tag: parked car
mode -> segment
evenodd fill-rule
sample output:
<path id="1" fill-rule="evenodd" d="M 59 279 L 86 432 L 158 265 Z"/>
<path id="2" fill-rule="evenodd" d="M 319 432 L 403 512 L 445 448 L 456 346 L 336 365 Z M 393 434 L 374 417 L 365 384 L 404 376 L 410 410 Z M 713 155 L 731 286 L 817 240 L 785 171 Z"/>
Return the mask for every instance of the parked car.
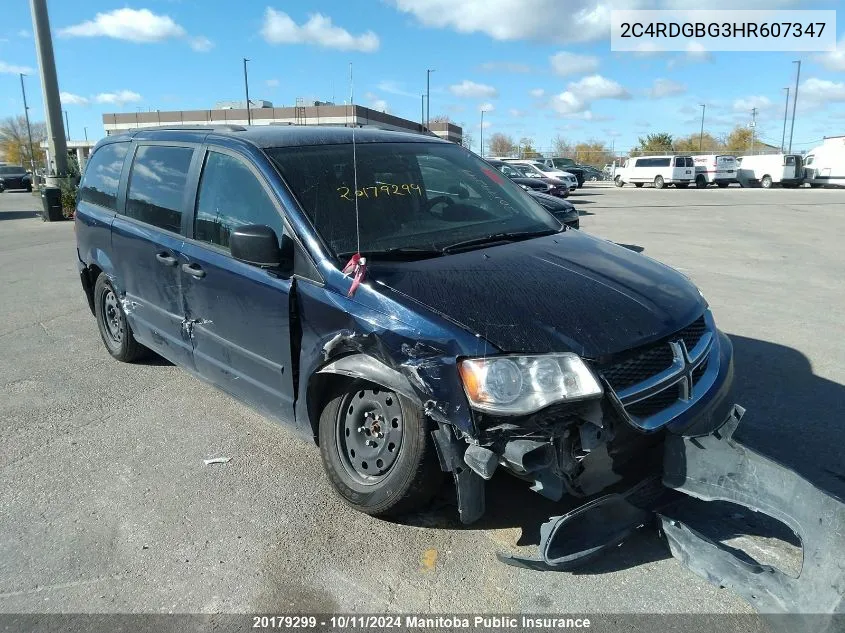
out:
<path id="1" fill-rule="evenodd" d="M 743 187 L 758 186 L 765 188 L 769 188 L 775 185 L 790 186 L 798 186 L 804 182 L 805 174 L 804 163 L 801 155 L 787 154 L 769 154 L 765 155 L 757 155 L 741 156 L 737 158 L 737 174 L 738 180 Z"/>
<path id="2" fill-rule="evenodd" d="M 329 483 L 350 506 L 373 515 L 399 514 L 422 507 L 441 487 L 444 471 L 454 476 L 461 519 L 469 523 L 484 513 L 484 482 L 498 470 L 513 472 L 549 498 L 591 495 L 607 487 L 662 472 L 662 444 L 670 434 L 704 435 L 731 417 L 732 346 L 717 328 L 704 297 L 686 276 L 643 255 L 565 227 L 501 173 L 463 147 L 431 136 L 379 130 L 312 126 L 225 126 L 212 129 L 142 129 L 106 137 L 95 146 L 79 189 L 75 223 L 80 280 L 107 352 L 120 361 L 132 362 L 150 350 L 276 419 L 289 424 L 318 444 Z"/>
<path id="3" fill-rule="evenodd" d="M 570 202 L 556 197 L 532 190 L 527 192 L 542 206 L 551 213 L 562 223 L 571 228 L 580 229 L 580 216 L 575 206 Z"/>
<path id="4" fill-rule="evenodd" d="M 561 198 L 565 198 L 569 196 L 569 188 L 567 184 L 557 179 L 541 178 L 530 178 L 525 176 L 514 167 L 500 160 L 494 159 L 487 159 L 488 162 L 517 184 L 528 190 L 539 192 Z"/>
<path id="5" fill-rule="evenodd" d="M 824 139 L 823 143 L 812 150 L 807 154 L 803 161 L 805 181 L 813 187 L 828 186 L 845 186 L 845 136 L 838 136 Z M 800 160 L 801 156 L 797 156 L 795 160 Z"/>
<path id="6" fill-rule="evenodd" d="M 671 155 L 667 156 L 637 157 L 628 159 L 624 167 L 617 170 L 614 182 L 618 188 L 632 182 L 636 187 L 641 187 L 645 184 L 653 184 L 654 188 L 661 189 L 667 185 L 673 184 L 679 188 L 685 188 L 694 180 L 694 165 L 692 156 L 679 156 Z"/>
<path id="7" fill-rule="evenodd" d="M 594 182 L 606 180 L 607 178 L 606 174 L 602 171 L 594 167 L 586 165 L 581 165 L 577 167 L 582 171 L 584 176 L 584 180 L 587 181 Z"/>
<path id="8" fill-rule="evenodd" d="M 556 157 L 543 159 L 542 161 L 545 165 L 551 168 L 567 172 L 575 175 L 578 181 L 579 187 L 588 179 L 586 175 L 585 166 L 577 163 L 572 158 Z"/>
<path id="9" fill-rule="evenodd" d="M 509 159 L 508 162 L 519 164 L 530 165 L 548 177 L 558 178 L 564 180 L 569 184 L 571 189 L 577 188 L 583 185 L 584 180 L 582 171 L 576 169 L 579 173 L 577 176 L 575 172 L 565 171 L 552 166 L 547 165 L 543 160 L 523 159 Z"/>
<path id="10" fill-rule="evenodd" d="M 722 188 L 729 186 L 729 184 L 738 182 L 737 175 L 737 158 L 731 155 L 701 155 L 692 157 L 695 167 L 695 183 L 697 188 L 704 188 L 713 183 Z"/>
<path id="11" fill-rule="evenodd" d="M 16 189 L 21 190 L 32 191 L 32 179 L 31 175 L 24 167 L 11 165 L 0 166 L 0 191 Z"/>
<path id="12" fill-rule="evenodd" d="M 535 165 L 531 163 L 515 161 L 511 161 L 507 163 L 518 171 L 525 177 L 545 179 L 550 182 L 563 182 L 571 191 L 577 188 L 577 180 L 574 175 L 563 172 L 555 172 L 561 175 L 553 176 L 548 172 L 544 172 Z"/>

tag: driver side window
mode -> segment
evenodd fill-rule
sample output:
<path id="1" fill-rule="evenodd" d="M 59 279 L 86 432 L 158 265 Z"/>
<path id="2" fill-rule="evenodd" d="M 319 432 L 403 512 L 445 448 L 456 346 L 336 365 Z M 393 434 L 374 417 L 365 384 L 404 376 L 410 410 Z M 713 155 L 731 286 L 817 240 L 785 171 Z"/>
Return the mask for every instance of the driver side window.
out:
<path id="1" fill-rule="evenodd" d="M 245 225 L 265 225 L 271 227 L 279 240 L 284 232 L 284 224 L 275 204 L 256 176 L 242 161 L 227 154 L 208 151 L 199 187 L 194 224 L 194 238 L 229 250 L 229 239 L 233 230 Z"/>

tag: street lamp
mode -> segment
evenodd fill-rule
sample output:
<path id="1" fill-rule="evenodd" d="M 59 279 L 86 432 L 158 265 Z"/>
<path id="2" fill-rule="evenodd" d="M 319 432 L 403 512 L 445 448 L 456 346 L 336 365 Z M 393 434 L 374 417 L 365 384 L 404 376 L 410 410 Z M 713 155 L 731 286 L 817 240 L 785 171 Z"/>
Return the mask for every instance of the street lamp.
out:
<path id="1" fill-rule="evenodd" d="M 21 85 L 23 101 L 25 113 L 29 145 L 30 157 L 30 165 L 33 175 L 35 171 L 34 152 L 31 130 L 30 121 L 28 114 L 28 110 L 29 108 L 27 104 L 25 87 L 24 83 L 24 79 L 25 74 L 19 73 Z"/>
<path id="2" fill-rule="evenodd" d="M 786 95 L 784 115 L 783 130 L 782 135 L 781 152 L 784 153 L 785 151 L 785 136 L 787 121 L 790 88 L 785 86 Z"/>
<path id="3" fill-rule="evenodd" d="M 793 100 L 792 119 L 790 132 L 789 153 L 791 153 L 795 120 L 796 112 L 798 89 L 800 75 L 801 65 L 801 61 L 797 60 L 792 62 L 798 64 L 797 69 L 794 93 L 793 94 Z"/>
<path id="4" fill-rule="evenodd" d="M 427 78 L 426 101 L 426 128 L 430 130 L 430 74 L 436 71 L 436 69 L 427 69 Z"/>
<path id="5" fill-rule="evenodd" d="M 702 109 L 701 125 L 700 134 L 699 148 L 699 152 L 701 152 L 703 148 L 703 135 L 704 119 L 706 107 L 706 104 L 699 104 Z"/>
<path id="6" fill-rule="evenodd" d="M 70 140 L 69 127 L 68 113 L 67 110 L 63 110 L 64 118 L 65 118 L 66 132 L 66 136 L 68 140 Z"/>
<path id="7" fill-rule="evenodd" d="M 247 121 L 248 125 L 251 125 L 251 120 L 250 103 L 248 85 L 248 79 L 247 64 L 250 60 L 247 58 L 243 58 L 243 68 L 245 88 L 246 105 L 247 115 Z"/>
<path id="8" fill-rule="evenodd" d="M 480 154 L 483 158 L 484 154 L 483 136 L 484 124 L 484 114 L 486 110 L 484 107 L 480 109 L 481 114 L 480 135 Z"/>

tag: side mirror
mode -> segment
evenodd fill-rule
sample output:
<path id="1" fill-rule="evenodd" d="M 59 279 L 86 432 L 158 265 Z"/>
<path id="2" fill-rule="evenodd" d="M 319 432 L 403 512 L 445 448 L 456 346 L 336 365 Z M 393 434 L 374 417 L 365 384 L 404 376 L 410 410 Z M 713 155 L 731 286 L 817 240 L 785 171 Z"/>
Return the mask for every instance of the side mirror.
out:
<path id="1" fill-rule="evenodd" d="M 279 268 L 292 266 L 294 253 L 294 242 L 287 234 L 282 236 L 281 245 L 273 229 L 265 225 L 246 225 L 236 229 L 231 233 L 229 244 L 232 256 L 236 259 L 246 263 L 265 268 Z"/>

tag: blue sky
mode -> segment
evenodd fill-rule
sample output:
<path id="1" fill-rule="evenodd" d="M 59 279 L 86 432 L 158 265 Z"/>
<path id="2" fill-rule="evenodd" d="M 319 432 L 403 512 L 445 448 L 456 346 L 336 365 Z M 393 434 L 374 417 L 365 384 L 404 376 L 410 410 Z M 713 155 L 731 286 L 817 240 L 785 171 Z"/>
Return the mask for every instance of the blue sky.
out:
<path id="1" fill-rule="evenodd" d="M 349 96 L 348 67 L 353 62 L 356 102 L 418 121 L 427 68 L 432 68 L 431 115 L 446 114 L 471 132 L 478 147 L 480 108 L 486 108 L 484 137 L 496 132 L 531 137 L 539 149 L 548 148 L 557 134 L 571 143 L 594 138 L 625 151 L 646 133 L 667 131 L 679 136 L 699 132 L 701 104 L 706 104 L 705 130 L 718 135 L 750 120 L 750 108 L 759 107 L 758 131 L 763 140 L 780 145 L 786 86 L 794 86 L 794 59 L 803 61 L 793 148 L 810 149 L 825 135 L 845 134 L 845 20 L 840 26 L 838 53 L 611 53 L 607 25 L 608 7 L 667 8 L 679 5 L 679 0 L 392 0 L 242 0 L 88 0 L 84 3 L 50 1 L 49 6 L 63 107 L 69 114 L 71 138 L 82 138 L 86 126 L 90 140 L 103 136 L 102 112 L 212 108 L 216 101 L 243 99 L 242 57 L 250 58 L 250 94 L 278 105 L 292 105 L 297 97 L 343 102 Z M 28 1 L 6 0 L 0 29 L 0 118 L 23 113 L 18 72 L 28 70 L 27 88 L 33 120 L 44 119 Z M 743 8 L 836 9 L 839 20 L 845 19 L 840 3 L 787 0 L 745 0 Z M 721 0 L 710 0 L 708 8 L 719 8 Z"/>

